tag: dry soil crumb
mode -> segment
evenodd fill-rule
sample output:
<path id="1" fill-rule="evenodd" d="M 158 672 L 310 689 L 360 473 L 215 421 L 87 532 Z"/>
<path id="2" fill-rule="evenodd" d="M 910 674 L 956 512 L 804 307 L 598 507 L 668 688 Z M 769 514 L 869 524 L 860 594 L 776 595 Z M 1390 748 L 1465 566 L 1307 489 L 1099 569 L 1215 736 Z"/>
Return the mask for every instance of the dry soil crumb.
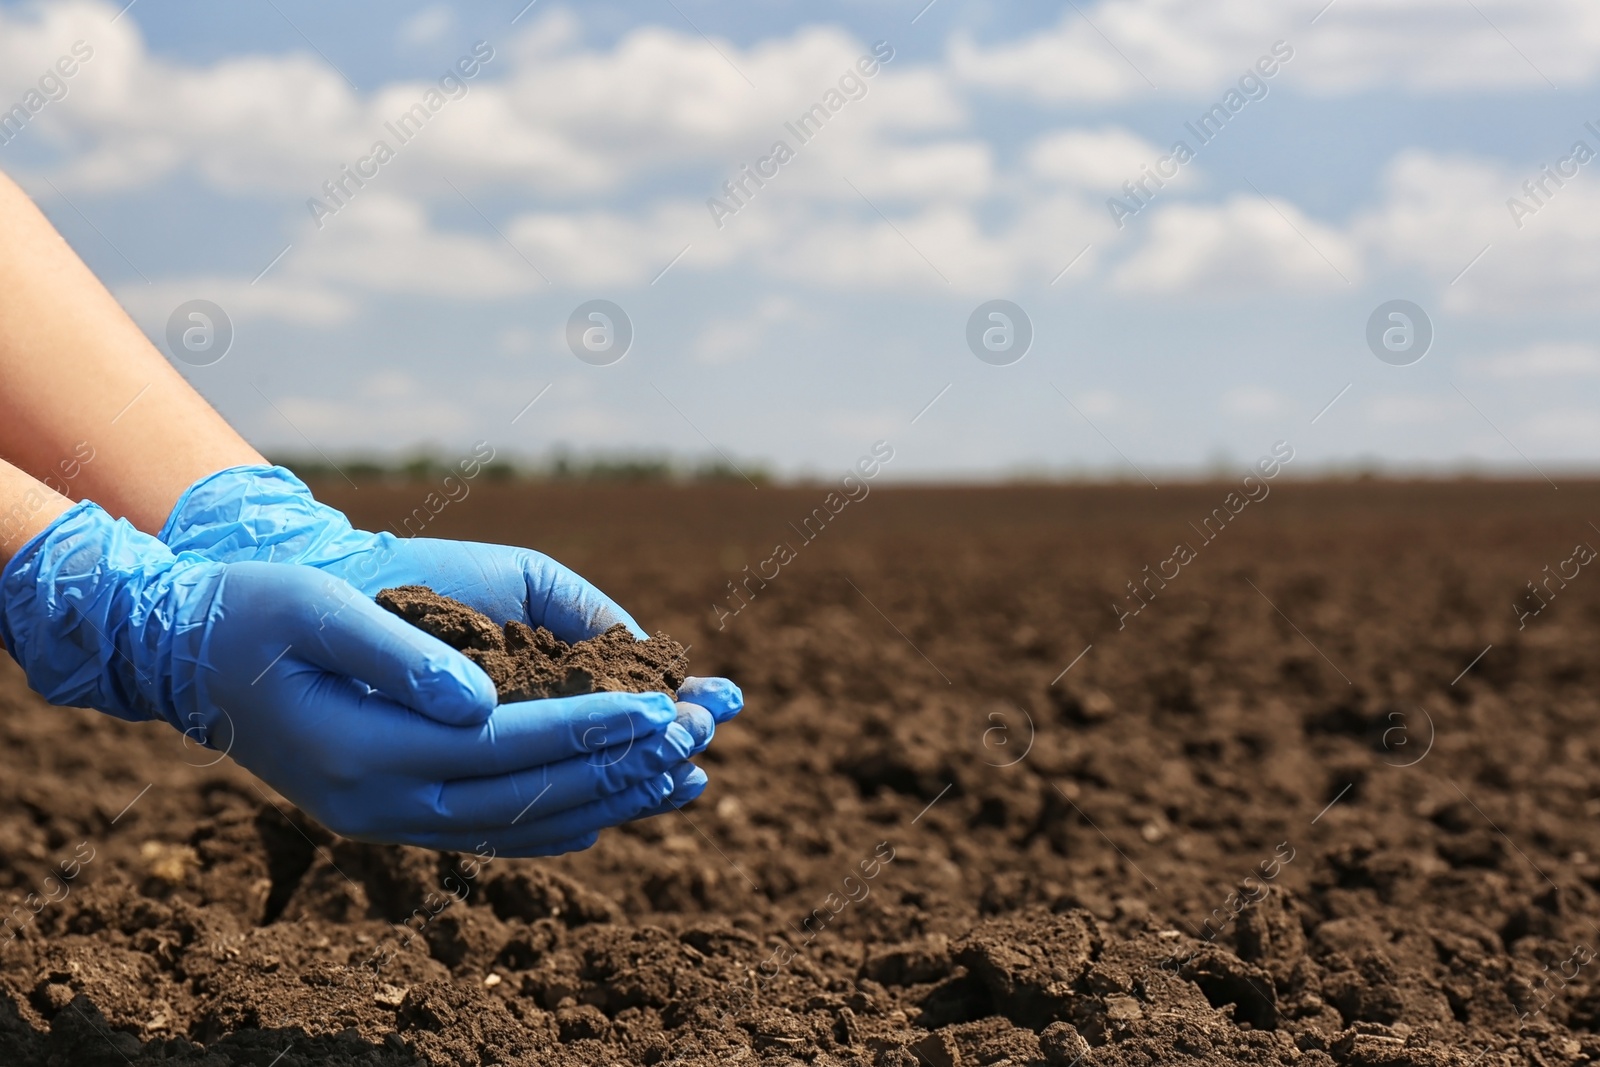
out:
<path id="1" fill-rule="evenodd" d="M 536 629 L 514 619 L 499 628 L 488 617 L 461 602 L 436 593 L 426 586 L 413 585 L 384 589 L 375 598 L 380 605 L 463 652 L 486 671 L 495 684 L 501 703 L 605 691 L 675 693 L 685 678 L 686 655 L 683 647 L 663 633 L 639 642 L 621 623 L 595 637 L 569 645 L 543 626 Z"/>

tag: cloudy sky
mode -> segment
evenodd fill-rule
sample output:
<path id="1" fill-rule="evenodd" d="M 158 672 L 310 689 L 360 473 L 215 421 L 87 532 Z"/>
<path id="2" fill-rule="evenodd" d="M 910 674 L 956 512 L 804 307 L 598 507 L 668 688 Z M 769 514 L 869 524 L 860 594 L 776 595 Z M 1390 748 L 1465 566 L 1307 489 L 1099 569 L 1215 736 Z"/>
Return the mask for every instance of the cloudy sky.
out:
<path id="1" fill-rule="evenodd" d="M 222 308 L 233 335 L 226 353 L 186 351 L 178 366 L 253 442 L 280 453 L 463 450 L 483 438 L 504 454 L 646 451 L 729 458 L 793 473 L 843 469 L 880 438 L 895 444 L 894 475 L 980 478 L 1041 471 L 1159 479 L 1251 460 L 1287 439 L 1302 468 L 1478 469 L 1555 479 L 1600 457 L 1600 57 L 1600 9 L 1587 0 L 1216 0 L 1077 0 L 1060 6 L 876 0 L 473 3 L 137 0 L 130 6 L 56 0 L 46 5 L 0 3 L 0 164 L 29 190 L 165 352 L 169 321 L 200 299 Z M 611 301 L 626 319 L 568 320 L 592 300 Z M 1009 300 L 1025 317 L 987 318 L 990 300 Z"/>

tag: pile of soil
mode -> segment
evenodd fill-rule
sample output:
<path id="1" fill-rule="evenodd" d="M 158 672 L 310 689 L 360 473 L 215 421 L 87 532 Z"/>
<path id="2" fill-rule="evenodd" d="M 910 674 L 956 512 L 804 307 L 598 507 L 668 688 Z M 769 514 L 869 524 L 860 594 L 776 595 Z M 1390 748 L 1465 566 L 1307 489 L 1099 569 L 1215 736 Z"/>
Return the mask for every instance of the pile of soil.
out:
<path id="1" fill-rule="evenodd" d="M 609 691 L 640 693 L 658 691 L 673 697 L 684 680 L 687 660 L 684 647 L 662 633 L 640 642 L 620 623 L 592 638 L 569 645 L 543 626 L 533 628 L 518 620 L 510 620 L 502 627 L 471 607 L 418 584 L 381 590 L 376 603 L 459 650 L 485 670 L 495 684 L 500 703 Z"/>
<path id="2" fill-rule="evenodd" d="M 1600 1063 L 1600 660 L 1600 578 L 1561 567 L 1600 510 L 1600 486 L 1279 484 L 1162 586 L 1141 583 L 1227 487 L 874 491 L 762 585 L 742 579 L 818 494 L 803 490 L 483 487 L 442 515 L 431 535 L 534 542 L 694 648 L 698 672 L 737 678 L 748 701 L 703 757 L 712 785 L 690 808 L 604 834 L 595 849 L 547 862 L 436 853 L 335 839 L 240 770 L 167 728 L 43 706 L 8 663 L 0 674 L 0 893 L 17 936 L 0 947 L 0 1062 L 20 1064 L 854 1064 L 897 1067 L 1296 1064 L 1306 1067 L 1492 1067 Z M 409 513 L 414 489 L 326 492 L 365 526 Z M 1138 616 L 1126 613 L 1131 579 L 1147 592 Z M 624 519 L 653 514 L 648 538 Z M 731 578 L 751 594 L 728 603 Z"/>

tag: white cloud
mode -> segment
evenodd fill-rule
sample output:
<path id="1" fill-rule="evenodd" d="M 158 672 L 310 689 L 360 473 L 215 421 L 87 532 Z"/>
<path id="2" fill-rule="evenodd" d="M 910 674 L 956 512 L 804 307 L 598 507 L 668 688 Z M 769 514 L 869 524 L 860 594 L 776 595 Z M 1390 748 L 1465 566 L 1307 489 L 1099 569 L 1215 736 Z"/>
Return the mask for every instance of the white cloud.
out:
<path id="1" fill-rule="evenodd" d="M 1412 393 L 1387 393 L 1373 396 L 1363 406 L 1371 423 L 1387 426 L 1412 427 L 1419 424 L 1436 424 L 1459 416 L 1467 410 L 1458 397 Z"/>
<path id="2" fill-rule="evenodd" d="M 1121 292 L 1180 294 L 1337 291 L 1376 263 L 1419 271 L 1436 285 L 1441 312 L 1587 308 L 1600 281 L 1600 187 L 1583 175 L 1517 228 L 1505 206 L 1527 176 L 1492 161 L 1413 150 L 1396 157 L 1372 208 L 1340 224 L 1311 219 L 1292 203 L 1237 196 L 1217 205 L 1159 200 L 1117 237 L 1098 199 L 1161 156 L 1160 147 L 1114 124 L 1050 129 L 1021 146 L 1021 166 L 997 163 L 998 134 L 972 128 L 967 96 L 976 87 L 1053 100 L 1119 99 L 1151 92 L 1135 65 L 1166 92 L 1213 98 L 1281 31 L 1298 50 L 1271 90 L 1289 81 L 1324 92 L 1393 84 L 1428 90 L 1527 85 L 1533 70 L 1473 13 L 1441 0 L 1341 0 L 1311 27 L 1308 14 L 1257 0 L 1223 0 L 1204 8 L 1171 0 L 1103 0 L 1026 39 L 990 46 L 955 37 L 945 65 L 888 62 L 750 205 L 718 230 L 698 192 L 634 196 L 665 169 L 706 175 L 704 195 L 790 134 L 784 126 L 837 84 L 869 46 L 834 26 L 807 26 L 741 47 L 671 27 L 639 26 L 602 49 L 585 44 L 577 16 L 565 8 L 520 23 L 461 99 L 450 100 L 322 231 L 304 230 L 274 277 L 300 287 L 302 308 L 281 298 L 272 314 L 326 322 L 348 313 L 347 294 L 360 289 L 472 299 L 508 297 L 554 285 L 645 284 L 687 247 L 679 272 L 748 268 L 780 279 L 824 286 L 984 291 L 1053 278 L 1086 244 L 1096 246 L 1065 283 L 1088 283 L 1100 255 L 1119 257 L 1111 282 Z M 358 94 L 314 54 L 241 55 L 203 66 L 151 54 L 137 32 L 137 9 L 112 24 L 115 7 L 89 0 L 68 0 L 41 8 L 0 8 L 0 91 L 19 94 L 37 80 L 42 60 L 92 38 L 95 56 L 24 133 L 53 141 L 65 157 L 49 177 L 65 189 L 147 186 L 189 171 L 219 189 L 301 205 L 430 89 L 429 81 L 392 82 Z M 1574 0 L 1524 8 L 1483 0 L 1484 11 L 1543 71 L 1579 84 L 1600 69 L 1600 14 Z M 401 28 L 407 39 L 459 35 L 436 4 Z M 512 243 L 462 215 L 446 177 L 479 202 Z M 247 315 L 278 297 L 243 294 Z"/>
<path id="3" fill-rule="evenodd" d="M 303 435 L 325 450 L 354 450 L 391 437 L 396 426 L 420 428 L 420 436 L 437 441 L 463 439 L 482 432 L 484 417 L 456 399 L 446 398 L 404 372 L 388 371 L 373 375 L 358 385 L 354 396 L 346 398 L 323 395 L 292 394 L 273 397 L 256 412 L 254 422 L 266 431 L 259 436 L 284 442 L 291 451 L 304 447 Z"/>
<path id="4" fill-rule="evenodd" d="M 539 277 L 537 260 L 520 255 L 497 236 L 438 230 L 433 226 L 422 203 L 384 192 L 368 190 L 336 216 L 325 221 L 324 229 L 305 233 L 277 269 L 288 279 L 310 279 L 327 285 L 442 298 L 492 299 L 525 293 L 549 284 Z"/>
<path id="5" fill-rule="evenodd" d="M 523 191 L 594 196 L 652 176 L 662 164 L 733 168 L 781 139 L 796 140 L 784 127 L 850 76 L 852 96 L 819 134 L 819 142 L 861 139 L 877 148 L 893 144 L 897 134 L 955 128 L 965 123 L 965 105 L 943 72 L 897 60 L 860 79 L 855 64 L 870 48 L 837 28 L 812 26 L 741 49 L 721 41 L 732 65 L 695 33 L 646 25 L 627 33 L 608 50 L 588 49 L 579 44 L 574 15 L 561 11 L 530 23 L 496 51 L 460 97 L 447 100 L 413 142 L 401 146 L 385 126 L 435 88 L 435 81 L 392 82 L 358 95 L 320 58 L 308 52 L 236 56 L 204 67 L 158 57 L 145 48 L 134 13 L 111 23 L 117 8 L 90 0 L 70 0 L 39 11 L 0 8 L 0 101 L 19 96 L 77 37 L 92 41 L 95 55 L 39 125 L 69 157 L 51 176 L 70 187 L 133 188 L 188 169 L 225 190 L 316 196 L 322 183 L 385 139 L 404 161 L 381 172 L 401 192 L 437 188 L 441 174 L 471 184 L 510 184 Z M 955 186 L 968 189 L 987 180 L 986 146 L 968 143 L 927 148 L 902 145 L 907 158 L 876 163 L 908 190 L 928 181 L 919 170 L 956 167 Z M 449 9 L 429 8 L 401 28 L 404 40 L 450 38 Z M 463 35 L 456 48 L 464 57 L 474 46 Z M 752 90 L 740 70 L 762 87 Z"/>
<path id="6" fill-rule="evenodd" d="M 1065 129 L 1046 134 L 1035 140 L 1025 154 L 1029 170 L 1040 178 L 1074 187 L 1098 190 L 1118 190 L 1124 182 L 1139 178 L 1141 166 L 1153 166 L 1163 154 L 1155 145 L 1120 127 L 1105 127 L 1097 129 Z"/>
<path id="7" fill-rule="evenodd" d="M 542 403 L 536 406 L 517 425 L 518 430 L 524 430 L 542 440 L 561 443 L 580 442 L 599 444 L 599 450 L 612 452 L 648 446 L 652 440 L 635 413 L 610 405 L 587 401 L 571 402 L 564 399 L 559 404 L 549 405 Z M 693 440 L 686 448 L 697 451 L 703 447 L 703 441 L 679 420 L 673 427 L 672 434 L 677 437 L 680 429 Z"/>
<path id="8" fill-rule="evenodd" d="M 1222 396 L 1222 409 L 1231 415 L 1257 418 L 1274 416 L 1288 409 L 1290 404 L 1281 393 L 1268 388 L 1257 386 L 1244 386 L 1230 389 Z"/>
<path id="9" fill-rule="evenodd" d="M 1561 451 L 1579 450 L 1588 460 L 1600 446 L 1600 410 L 1565 405 L 1559 408 L 1538 413 L 1526 420 L 1524 429 L 1529 439 L 1538 444 Z"/>
<path id="10" fill-rule="evenodd" d="M 708 365 L 723 365 L 741 360 L 759 352 L 775 329 L 793 324 L 801 320 L 800 306 L 792 299 L 780 296 L 764 298 L 750 315 L 736 318 L 714 317 L 692 344 L 692 353 L 697 362 Z"/>
<path id="11" fill-rule="evenodd" d="M 1517 226 L 1508 207 L 1509 198 L 1522 195 L 1521 183 L 1536 175 L 1536 166 L 1522 173 L 1490 160 L 1412 150 L 1401 154 L 1387 170 L 1382 203 L 1355 221 L 1352 232 L 1360 241 L 1396 265 L 1418 268 L 1438 285 L 1445 312 L 1520 314 L 1543 310 L 1591 309 L 1600 278 L 1600 188 L 1584 174 L 1555 192 L 1537 212 Z"/>
<path id="12" fill-rule="evenodd" d="M 977 44 L 968 34 L 958 33 L 951 40 L 948 48 L 950 65 L 960 79 L 974 86 L 1004 91 L 1046 102 L 1118 100 L 1150 86 L 1136 68 L 1095 37 L 1091 26 L 1078 27 L 1069 23 L 1070 11 L 1057 31 L 988 46 Z"/>
<path id="13" fill-rule="evenodd" d="M 1586 378 L 1600 376 L 1600 346 L 1581 342 L 1538 342 L 1513 351 L 1504 352 L 1466 361 L 1465 367 L 1474 373 L 1498 379 Z"/>
<path id="14" fill-rule="evenodd" d="M 1390 261 L 1423 268 L 1430 275 L 1448 282 L 1458 275 L 1485 246 L 1498 241 L 1502 246 L 1514 233 L 1502 204 L 1513 187 L 1503 168 L 1484 160 L 1412 150 L 1397 155 L 1385 172 L 1382 204 L 1359 221 L 1358 229 L 1365 243 L 1385 254 Z"/>
<path id="15" fill-rule="evenodd" d="M 51 110 L 64 109 L 65 101 L 80 95 L 88 76 L 116 65 L 117 41 L 129 39 L 133 32 L 127 27 L 107 26 L 107 18 L 116 12 L 97 3 L 62 0 L 27 11 L 0 9 L 0 97 L 0 107 L 8 108 L 29 90 L 37 88 L 40 77 L 51 70 L 59 56 L 70 54 L 74 42 L 83 41 L 90 53 L 78 72 L 67 78 L 67 96 L 48 105 Z"/>
<path id="16" fill-rule="evenodd" d="M 1289 85 L 1327 95 L 1395 86 L 1430 93 L 1574 86 L 1593 82 L 1600 73 L 1600 10 L 1585 0 L 1551 0 L 1538 4 L 1491 0 L 1465 5 L 1448 0 L 1343 0 L 1312 23 L 1321 2 L 1290 5 L 1277 0 L 1222 0 L 1204 5 L 1178 0 L 1105 0 L 1097 4 L 1068 5 L 1056 27 L 1011 41 L 980 44 L 964 33 L 953 36 L 947 53 L 957 77 L 975 87 L 1046 102 L 1105 101 L 1179 94 L 1193 96 L 1222 92 L 1280 40 L 1295 53 L 1268 86 Z"/>
<path id="17" fill-rule="evenodd" d="M 1359 251 L 1340 231 L 1309 219 L 1292 204 L 1239 194 L 1219 206 L 1178 204 L 1157 209 L 1146 224 L 1142 218 L 1128 225 L 1149 225 L 1149 237 L 1113 273 L 1113 287 L 1128 293 L 1179 294 L 1243 298 L 1262 291 L 1279 290 L 1314 292 L 1342 290 L 1361 278 Z"/>
<path id="18" fill-rule="evenodd" d="M 903 412 L 888 408 L 864 409 L 846 407 L 830 412 L 820 420 L 820 425 L 840 447 L 841 453 L 850 448 L 859 449 L 868 442 L 883 438 L 886 433 L 891 433 L 893 427 L 903 424 L 905 416 Z"/>
<path id="19" fill-rule="evenodd" d="M 700 273 L 744 266 L 768 277 L 834 289 L 907 290 L 986 292 L 1024 280 L 1046 283 L 1091 240 L 1106 240 L 1112 229 L 1108 216 L 1091 204 L 1067 196 L 1033 202 L 1008 225 L 986 229 L 971 206 L 952 202 L 895 214 L 889 222 L 859 200 L 828 206 L 768 197 L 716 228 L 702 203 L 664 200 L 637 213 L 603 210 L 525 213 L 503 227 L 508 238 L 557 286 L 646 285 L 682 252 L 672 272 Z M 440 257 L 430 249 L 450 246 L 464 266 L 450 294 L 491 298 L 522 290 L 538 281 L 496 235 L 439 234 L 427 226 L 414 203 L 395 225 L 342 235 L 334 250 L 307 256 L 319 278 L 396 291 L 441 290 L 433 278 Z M 342 214 L 312 241 L 329 240 L 346 220 Z M 1074 271 L 1086 273 L 1093 260 L 1088 256 Z"/>
<path id="20" fill-rule="evenodd" d="M 535 350 L 536 340 L 534 332 L 526 327 L 515 326 L 505 328 L 498 332 L 495 339 L 497 349 L 501 354 L 509 356 L 521 356 L 530 354 Z"/>
<path id="21" fill-rule="evenodd" d="M 444 229 L 422 201 L 368 188 L 319 229 L 306 222 L 270 278 L 274 285 L 207 279 L 211 292 L 240 293 L 253 312 L 317 323 L 337 321 L 359 291 L 472 301 L 501 299 L 556 288 L 647 285 L 669 266 L 674 274 L 714 272 L 737 266 L 768 277 L 830 289 L 988 293 L 1020 283 L 1046 284 L 1091 241 L 1106 241 L 1113 230 L 1105 211 L 1073 197 L 1051 197 L 1030 205 L 1007 225 L 986 228 L 971 205 L 943 203 L 884 219 L 865 203 L 809 204 L 769 199 L 731 219 L 719 232 L 701 203 L 664 200 L 635 213 L 606 209 L 523 213 L 491 229 L 469 214 L 454 228 Z M 1064 285 L 1084 281 L 1096 259 L 1085 255 Z M 191 282 L 163 283 L 162 292 L 188 292 Z"/>
<path id="22" fill-rule="evenodd" d="M 23 12 L 0 9 L 0 71 L 28 70 L 78 37 L 94 52 L 70 82 L 68 97 L 44 110 L 27 133 L 49 140 L 66 153 L 66 162 L 54 171 L 54 180 L 68 187 L 117 188 L 147 184 L 185 166 L 220 187 L 235 189 L 306 189 L 347 150 L 366 143 L 362 104 L 327 64 L 310 55 L 232 57 L 205 69 L 165 62 L 148 54 L 131 16 L 110 23 L 116 9 L 99 3 L 71 1 L 39 11 L 36 21 Z"/>
<path id="23" fill-rule="evenodd" d="M 1584 0 L 1553 0 L 1531 5 L 1514 0 L 1480 0 L 1474 5 L 1458 5 L 1449 0 L 1345 0 L 1308 32 L 1286 26 L 1293 39 L 1304 42 L 1305 66 L 1295 73 L 1296 83 L 1321 92 L 1352 92 L 1390 85 L 1432 93 L 1519 89 L 1549 90 L 1552 84 L 1567 87 L 1593 82 L 1600 73 L 1600 11 Z"/>
<path id="24" fill-rule="evenodd" d="M 1073 403 L 1086 417 L 1095 418 L 1114 416 L 1122 412 L 1124 406 L 1119 396 L 1112 391 L 1101 389 L 1087 391 Z"/>
<path id="25" fill-rule="evenodd" d="M 965 294 L 988 293 L 1026 281 L 1046 284 L 1082 246 L 1086 238 L 1105 239 L 1111 228 L 1108 216 L 1092 206 L 1069 198 L 1054 198 L 1032 206 L 1008 226 L 987 231 L 975 211 L 957 204 L 938 204 L 886 221 L 867 211 L 821 217 L 816 211 L 790 219 L 783 238 L 764 242 L 751 257 L 772 276 L 835 288 L 956 290 Z"/>
<path id="26" fill-rule="evenodd" d="M 845 161 L 845 173 L 861 193 L 870 197 L 919 200 L 940 199 L 972 200 L 993 192 L 995 181 L 992 148 L 982 141 L 944 141 L 927 144 L 880 146 L 864 145 L 854 154 L 857 159 Z M 833 193 L 841 199 L 857 196 L 843 181 L 833 184 Z"/>
<path id="27" fill-rule="evenodd" d="M 616 285 L 649 283 L 683 251 L 684 256 L 673 269 L 701 270 L 729 264 L 741 249 L 767 231 L 758 216 L 742 215 L 720 233 L 712 226 L 710 213 L 699 203 L 669 200 L 636 215 L 604 209 L 525 213 L 514 218 L 506 228 L 507 236 L 558 285 Z"/>
<path id="28" fill-rule="evenodd" d="M 248 417 L 251 439 L 286 453 L 305 453 L 308 439 L 336 460 L 354 453 L 388 450 L 398 444 L 453 448 L 487 438 L 498 450 L 565 443 L 606 449 L 649 448 L 653 441 L 647 425 L 656 421 L 693 434 L 664 404 L 647 421 L 613 401 L 597 396 L 583 377 L 563 377 L 555 381 L 487 376 L 468 381 L 453 381 L 448 391 L 404 371 L 388 370 L 364 377 L 349 396 L 267 391 L 268 402 L 257 397 Z M 523 408 L 548 386 L 552 386 L 532 408 Z M 507 421 L 521 410 L 522 414 L 513 427 Z"/>
<path id="29" fill-rule="evenodd" d="M 222 308 L 234 323 L 256 320 L 277 320 L 315 326 L 329 326 L 346 321 L 357 313 L 356 303 L 347 296 L 320 285 L 265 279 L 252 285 L 248 280 L 215 276 L 197 276 L 188 278 L 165 278 L 152 284 L 132 284 L 119 288 L 116 293 L 118 300 L 133 318 L 160 336 L 169 315 L 182 303 L 195 299 L 210 300 Z"/>

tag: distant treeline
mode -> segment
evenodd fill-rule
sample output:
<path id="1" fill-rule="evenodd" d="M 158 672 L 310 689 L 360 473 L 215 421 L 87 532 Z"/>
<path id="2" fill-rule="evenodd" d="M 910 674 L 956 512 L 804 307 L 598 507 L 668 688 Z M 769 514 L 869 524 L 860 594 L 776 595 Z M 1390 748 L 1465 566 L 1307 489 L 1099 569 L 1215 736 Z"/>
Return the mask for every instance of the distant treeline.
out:
<path id="1" fill-rule="evenodd" d="M 474 481 L 500 483 L 693 484 L 752 483 L 763 485 L 821 485 L 827 478 L 804 473 L 779 477 L 772 469 L 754 461 L 740 459 L 738 469 L 719 457 L 697 460 L 658 454 L 585 454 L 555 453 L 543 458 L 495 458 L 481 464 Z M 268 457 L 308 481 L 351 481 L 358 484 L 439 482 L 447 475 L 459 474 L 461 458 L 442 452 L 389 457 L 274 454 Z M 1514 471 L 1490 469 L 1387 470 L 1375 463 L 1354 463 L 1302 470 L 1300 481 L 1323 483 L 1513 483 L 1526 481 Z M 1051 486 L 1074 487 L 1145 485 L 1145 481 L 1125 471 L 1074 467 L 1054 468 L 1018 467 L 975 478 L 928 479 L 920 484 L 950 486 Z M 1233 465 L 1214 463 L 1198 470 L 1152 472 L 1162 485 L 1200 487 L 1229 481 Z M 1600 470 L 1567 470 L 1567 477 L 1588 483 L 1600 478 Z"/>
<path id="2" fill-rule="evenodd" d="M 623 454 L 581 456 L 558 453 L 541 460 L 496 459 L 484 464 L 478 478 L 492 482 L 697 483 L 745 482 L 746 476 L 758 485 L 772 482 L 770 471 L 749 462 L 736 469 L 724 460 L 689 461 L 668 456 Z M 456 461 L 442 452 L 391 458 L 356 457 L 333 460 L 321 456 L 277 455 L 268 457 L 308 482 L 346 477 L 355 482 L 386 482 L 399 483 L 436 481 L 456 471 Z"/>

